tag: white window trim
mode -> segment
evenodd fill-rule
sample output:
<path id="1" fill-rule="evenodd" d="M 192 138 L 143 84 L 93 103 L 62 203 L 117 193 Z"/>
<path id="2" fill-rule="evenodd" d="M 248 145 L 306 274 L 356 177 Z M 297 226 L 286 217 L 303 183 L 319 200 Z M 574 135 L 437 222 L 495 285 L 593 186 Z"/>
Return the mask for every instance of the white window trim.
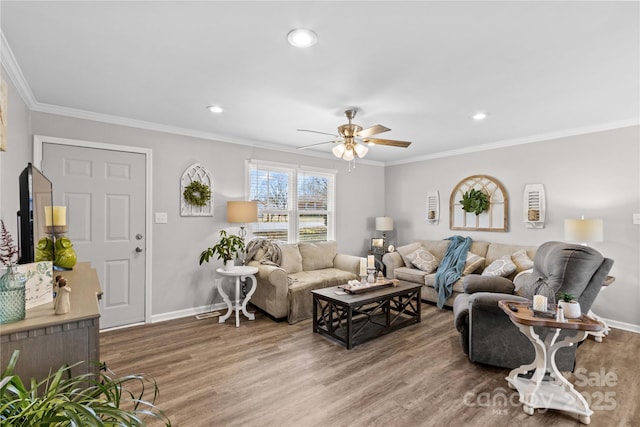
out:
<path id="1" fill-rule="evenodd" d="M 314 174 L 323 175 L 330 179 L 330 182 L 327 199 L 327 210 L 309 211 L 304 212 L 327 214 L 327 241 L 336 240 L 336 180 L 337 170 L 310 166 L 284 163 L 252 159 L 245 160 L 245 199 L 248 200 L 251 195 L 251 187 L 250 174 L 251 166 L 262 166 L 266 168 L 290 172 L 289 181 L 289 195 L 288 203 L 289 209 L 280 211 L 284 214 L 287 214 L 289 219 L 288 243 L 297 243 L 298 239 L 298 229 L 299 223 L 298 218 L 299 212 L 297 206 L 297 199 L 298 195 L 297 186 L 297 181 L 298 175 L 302 172 L 310 174 Z"/>

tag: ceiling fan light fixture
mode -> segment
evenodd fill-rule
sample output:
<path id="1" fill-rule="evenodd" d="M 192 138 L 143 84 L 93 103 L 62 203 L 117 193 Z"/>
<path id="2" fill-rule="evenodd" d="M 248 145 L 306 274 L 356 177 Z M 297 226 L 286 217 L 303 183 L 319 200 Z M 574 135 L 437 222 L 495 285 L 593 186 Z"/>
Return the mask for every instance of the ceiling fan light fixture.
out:
<path id="1" fill-rule="evenodd" d="M 302 28 L 298 28 L 290 31 L 287 36 L 288 41 L 292 46 L 300 48 L 305 48 L 313 46 L 317 43 L 317 36 L 315 32 L 311 30 Z"/>
<path id="2" fill-rule="evenodd" d="M 339 158 L 343 158 L 342 157 L 345 152 L 345 148 L 344 144 L 338 144 L 332 148 L 332 151 L 335 157 Z"/>
<path id="3" fill-rule="evenodd" d="M 344 155 L 343 153 L 342 159 L 346 161 L 350 161 L 354 159 L 354 153 L 352 149 L 347 149 L 349 150 L 345 150 Z"/>
<path id="4" fill-rule="evenodd" d="M 354 147 L 354 149 L 358 157 L 361 158 L 365 157 L 368 152 L 369 148 L 366 145 L 362 144 L 356 144 Z"/>

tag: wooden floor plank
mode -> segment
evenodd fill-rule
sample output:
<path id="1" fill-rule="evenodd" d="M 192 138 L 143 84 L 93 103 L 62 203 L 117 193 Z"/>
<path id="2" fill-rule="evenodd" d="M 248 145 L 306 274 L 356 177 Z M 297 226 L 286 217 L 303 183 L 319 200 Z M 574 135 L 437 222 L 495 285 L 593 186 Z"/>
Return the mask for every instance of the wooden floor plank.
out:
<path id="1" fill-rule="evenodd" d="M 422 322 L 362 344 L 350 350 L 312 331 L 310 320 L 291 325 L 274 321 L 257 311 L 255 321 L 242 320 L 238 329 L 231 320 L 220 325 L 217 318 L 198 320 L 192 317 L 101 333 L 101 359 L 119 375 L 142 373 L 156 380 L 161 390 L 157 405 L 168 414 L 175 426 L 193 427 L 230 426 L 452 426 L 580 426 L 575 416 L 557 411 L 538 411 L 531 417 L 523 412 L 515 391 L 508 389 L 505 379 L 508 370 L 471 363 L 462 351 L 451 310 L 440 310 L 429 304 L 423 304 Z M 640 373 L 637 360 L 640 349 L 640 334 L 613 329 L 601 344 L 589 339 L 578 349 L 577 371 L 568 378 L 592 401 L 592 426 L 640 426 Z M 599 380 L 608 377 L 607 385 Z"/>

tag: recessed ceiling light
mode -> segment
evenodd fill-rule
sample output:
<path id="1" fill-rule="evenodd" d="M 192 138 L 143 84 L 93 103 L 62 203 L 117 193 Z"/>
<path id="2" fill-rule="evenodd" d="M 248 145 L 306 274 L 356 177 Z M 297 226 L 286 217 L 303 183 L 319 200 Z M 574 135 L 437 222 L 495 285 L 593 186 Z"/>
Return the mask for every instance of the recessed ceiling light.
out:
<path id="1" fill-rule="evenodd" d="M 217 105 L 211 105 L 206 107 L 210 112 L 218 114 L 222 113 L 224 110 L 221 106 Z"/>
<path id="2" fill-rule="evenodd" d="M 291 45 L 295 47 L 304 48 L 312 46 L 317 43 L 317 36 L 315 32 L 311 30 L 307 29 L 294 29 L 288 33 L 287 37 L 288 41 Z"/>
<path id="3" fill-rule="evenodd" d="M 484 112 L 480 112 L 476 113 L 472 116 L 473 120 L 477 121 L 481 121 L 487 118 L 488 117 L 488 113 Z"/>

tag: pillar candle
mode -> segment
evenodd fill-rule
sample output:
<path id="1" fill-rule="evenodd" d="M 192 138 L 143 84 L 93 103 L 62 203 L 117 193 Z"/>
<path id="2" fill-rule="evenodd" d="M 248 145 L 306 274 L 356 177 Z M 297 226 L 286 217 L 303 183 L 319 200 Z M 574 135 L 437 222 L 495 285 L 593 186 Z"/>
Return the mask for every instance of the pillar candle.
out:
<path id="1" fill-rule="evenodd" d="M 53 225 L 56 226 L 66 226 L 66 206 L 54 206 L 53 209 Z"/>
<path id="2" fill-rule="evenodd" d="M 52 207 L 53 206 L 46 206 L 44 207 L 45 211 L 45 225 L 48 227 L 53 225 L 52 220 L 53 220 Z"/>
<path id="3" fill-rule="evenodd" d="M 360 274 L 361 276 L 365 276 L 367 274 L 366 269 L 367 260 L 365 258 L 361 258 L 360 261 Z"/>
<path id="4" fill-rule="evenodd" d="M 533 309 L 536 311 L 546 311 L 547 309 L 547 297 L 542 295 L 534 295 L 533 298 Z"/>
<path id="5" fill-rule="evenodd" d="M 367 268 L 373 269 L 374 267 L 375 269 L 375 262 L 374 255 L 368 255 L 367 260 Z"/>

